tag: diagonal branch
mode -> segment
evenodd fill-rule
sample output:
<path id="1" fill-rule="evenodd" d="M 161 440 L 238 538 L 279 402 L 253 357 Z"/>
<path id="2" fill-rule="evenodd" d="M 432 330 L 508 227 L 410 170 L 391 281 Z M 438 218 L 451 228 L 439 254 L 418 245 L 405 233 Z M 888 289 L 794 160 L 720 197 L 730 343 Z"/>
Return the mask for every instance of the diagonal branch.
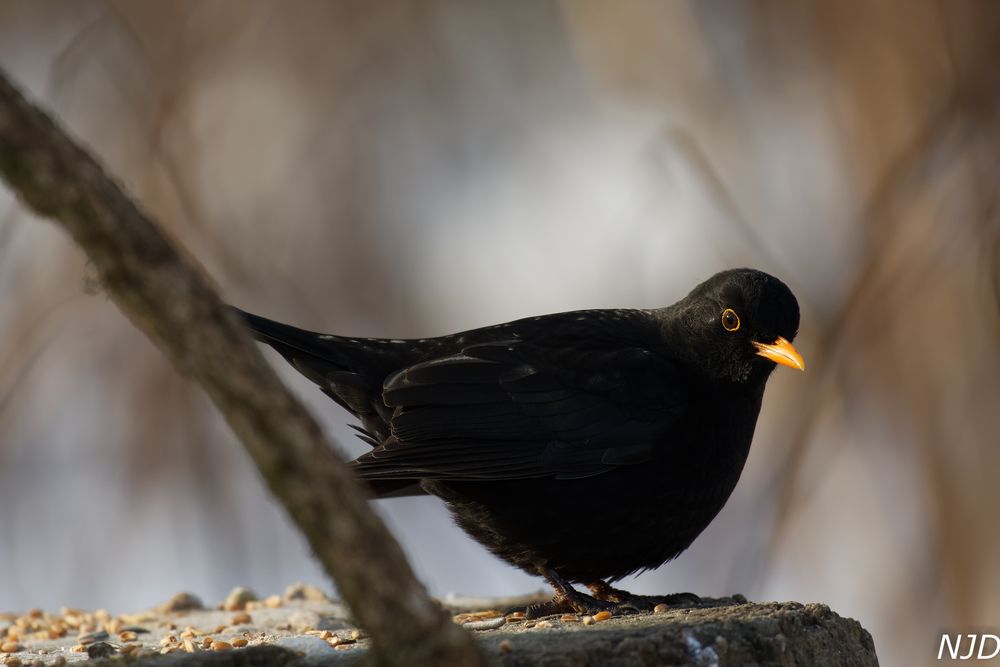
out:
<path id="1" fill-rule="evenodd" d="M 48 116 L 28 103 L 0 71 L 0 174 L 27 207 L 56 222 L 69 232 L 93 263 L 104 287 L 119 307 L 181 371 L 199 382 L 218 407 L 255 462 L 268 485 L 298 525 L 359 622 L 373 636 L 375 657 L 383 664 L 431 665 L 448 664 L 477 665 L 486 663 L 470 635 L 452 623 L 430 599 L 413 574 L 401 550 L 379 518 L 367 507 L 366 494 L 324 439 L 320 429 L 299 402 L 281 384 L 234 315 L 228 312 L 193 260 L 180 254 L 93 158 L 71 140 Z"/>

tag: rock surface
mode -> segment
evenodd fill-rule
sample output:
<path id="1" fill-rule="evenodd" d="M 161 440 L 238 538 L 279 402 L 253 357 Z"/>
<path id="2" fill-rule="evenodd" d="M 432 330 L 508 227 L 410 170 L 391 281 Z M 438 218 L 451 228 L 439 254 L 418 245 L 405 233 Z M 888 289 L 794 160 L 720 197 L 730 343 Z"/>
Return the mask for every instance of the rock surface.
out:
<path id="1" fill-rule="evenodd" d="M 871 636 L 857 621 L 841 617 L 822 604 L 776 603 L 749 603 L 739 597 L 705 601 L 697 607 L 668 609 L 659 613 L 618 616 L 604 620 L 567 614 L 533 621 L 487 608 L 504 609 L 526 603 L 527 599 L 481 601 L 452 599 L 444 602 L 458 622 L 473 630 L 494 662 L 509 667 L 687 665 L 699 667 L 749 665 L 865 666 L 878 664 Z M 269 602 L 251 603 L 241 610 L 181 608 L 162 605 L 148 612 L 112 617 L 105 612 L 89 614 L 70 609 L 69 620 L 81 620 L 79 632 L 67 632 L 61 637 L 43 636 L 68 617 L 35 611 L 21 617 L 9 616 L 9 627 L 23 627 L 3 639 L 15 641 L 19 649 L 3 658 L 10 663 L 50 665 L 89 660 L 85 642 L 99 636 L 116 652 L 116 657 L 89 661 L 95 666 L 122 665 L 121 654 L 129 655 L 129 666 L 158 666 L 347 665 L 357 662 L 365 654 L 369 640 L 352 625 L 342 604 L 312 596 L 273 598 Z"/>

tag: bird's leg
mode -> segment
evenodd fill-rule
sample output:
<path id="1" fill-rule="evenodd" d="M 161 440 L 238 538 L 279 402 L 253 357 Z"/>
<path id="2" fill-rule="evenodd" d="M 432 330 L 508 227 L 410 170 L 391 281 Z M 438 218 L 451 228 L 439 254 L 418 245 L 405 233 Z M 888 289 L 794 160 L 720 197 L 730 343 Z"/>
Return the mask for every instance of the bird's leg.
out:
<path id="1" fill-rule="evenodd" d="M 633 609 L 639 611 L 650 611 L 658 604 L 665 604 L 678 607 L 696 605 L 702 601 L 699 597 L 690 593 L 679 593 L 663 596 L 649 596 L 632 594 L 626 591 L 615 588 L 601 580 L 586 584 L 595 599 L 616 604 L 618 609 Z"/>
<path id="2" fill-rule="evenodd" d="M 551 601 L 528 606 L 525 612 L 525 619 L 532 619 L 544 616 L 562 613 L 593 614 L 602 611 L 612 611 L 617 607 L 616 603 L 599 600 L 578 591 L 565 579 L 555 571 L 546 567 L 542 567 L 539 572 L 555 590 L 555 594 Z"/>

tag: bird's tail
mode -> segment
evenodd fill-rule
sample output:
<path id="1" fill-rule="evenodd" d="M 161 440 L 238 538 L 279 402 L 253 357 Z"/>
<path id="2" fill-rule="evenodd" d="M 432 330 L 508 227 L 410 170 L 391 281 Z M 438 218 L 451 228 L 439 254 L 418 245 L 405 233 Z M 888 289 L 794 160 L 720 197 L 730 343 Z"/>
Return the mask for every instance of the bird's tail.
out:
<path id="1" fill-rule="evenodd" d="M 343 403 L 340 389 L 352 388 L 368 391 L 381 386 L 382 364 L 378 352 L 359 340 L 313 332 L 278 322 L 232 307 L 252 333 L 255 339 L 270 346 L 283 356 L 294 368 L 328 392 L 335 392 L 337 401 Z M 344 405 L 355 412 L 361 405 Z"/>
<path id="2" fill-rule="evenodd" d="M 297 370 L 316 384 L 335 401 L 360 419 L 363 427 L 356 427 L 362 440 L 372 446 L 378 446 L 388 433 L 388 410 L 381 398 L 381 387 L 386 374 L 405 360 L 392 358 L 401 348 L 376 339 L 351 339 L 316 333 L 281 323 L 231 307 L 251 331 L 256 340 L 267 344 L 276 350 Z M 416 480 L 366 480 L 373 497 L 379 498 L 425 494 Z"/>
<path id="3" fill-rule="evenodd" d="M 382 399 L 381 391 L 384 380 L 394 370 L 411 364 L 412 351 L 408 346 L 396 345 L 381 339 L 349 338 L 313 332 L 277 322 L 233 308 L 249 328 L 256 339 L 274 348 L 298 371 L 313 382 L 338 403 L 361 419 L 365 431 L 372 440 L 379 441 L 387 434 L 388 409 Z"/>
<path id="4" fill-rule="evenodd" d="M 319 334 L 284 324 L 247 312 L 230 305 L 231 310 L 235 312 L 250 330 L 256 340 L 269 344 L 284 355 L 286 351 L 290 352 L 294 350 L 302 353 L 325 357 L 329 355 L 330 345 L 324 346 L 319 345 L 321 338 Z"/>

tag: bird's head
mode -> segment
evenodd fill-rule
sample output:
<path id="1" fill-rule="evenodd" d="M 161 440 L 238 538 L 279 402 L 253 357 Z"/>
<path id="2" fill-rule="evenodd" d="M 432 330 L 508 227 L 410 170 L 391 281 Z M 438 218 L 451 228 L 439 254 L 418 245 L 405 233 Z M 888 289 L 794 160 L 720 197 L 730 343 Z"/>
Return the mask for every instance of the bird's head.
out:
<path id="1" fill-rule="evenodd" d="M 685 298 L 670 308 L 671 337 L 681 336 L 686 364 L 699 370 L 706 379 L 742 383 L 763 383 L 777 363 L 800 370 L 805 370 L 804 360 L 791 344 L 797 332 L 799 323 L 799 310 L 796 298 L 783 282 L 761 271 L 750 269 L 733 269 L 718 273 L 699 285 Z"/>

